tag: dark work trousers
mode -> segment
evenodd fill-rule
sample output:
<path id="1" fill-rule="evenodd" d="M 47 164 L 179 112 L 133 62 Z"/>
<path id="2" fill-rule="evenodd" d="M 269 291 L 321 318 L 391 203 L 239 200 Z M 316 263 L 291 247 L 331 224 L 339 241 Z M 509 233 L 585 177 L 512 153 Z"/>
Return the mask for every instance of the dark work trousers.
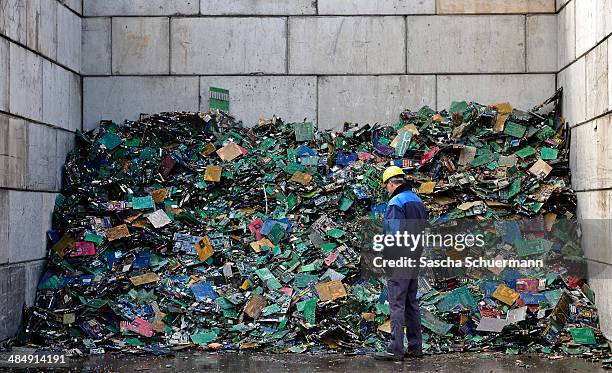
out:
<path id="1" fill-rule="evenodd" d="M 387 351 L 394 354 L 404 354 L 404 325 L 407 329 L 408 347 L 408 351 L 415 352 L 420 352 L 422 348 L 422 340 L 420 316 L 419 305 L 416 297 L 418 285 L 418 279 L 388 279 L 387 283 L 388 287 L 388 298 L 390 306 L 391 330 L 391 335 L 392 339 Z"/>

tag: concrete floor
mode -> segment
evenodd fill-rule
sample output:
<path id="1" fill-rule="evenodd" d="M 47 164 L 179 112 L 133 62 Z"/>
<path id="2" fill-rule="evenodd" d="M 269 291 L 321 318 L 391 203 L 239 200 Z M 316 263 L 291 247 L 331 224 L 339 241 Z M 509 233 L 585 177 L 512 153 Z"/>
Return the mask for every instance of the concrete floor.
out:
<path id="1" fill-rule="evenodd" d="M 372 373 L 385 372 L 445 372 L 472 373 L 481 372 L 490 373 L 511 371 L 568 373 L 573 372 L 604 372 L 599 362 L 594 363 L 578 358 L 565 358 L 557 360 L 542 359 L 537 355 L 527 355 L 511 356 L 499 353 L 459 354 L 428 356 L 420 360 L 407 360 L 401 363 L 376 361 L 368 356 L 318 355 L 297 354 L 230 353 L 181 352 L 169 357 L 112 355 L 108 354 L 68 360 L 68 366 L 61 369 L 62 371 L 89 372 L 227 372 L 347 372 L 355 373 L 362 372 Z"/>

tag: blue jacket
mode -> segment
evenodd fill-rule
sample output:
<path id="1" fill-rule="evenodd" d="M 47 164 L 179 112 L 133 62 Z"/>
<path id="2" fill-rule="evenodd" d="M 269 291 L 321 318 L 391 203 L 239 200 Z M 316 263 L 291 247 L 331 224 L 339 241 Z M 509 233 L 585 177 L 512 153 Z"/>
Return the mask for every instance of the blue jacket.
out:
<path id="1" fill-rule="evenodd" d="M 427 211 L 423 202 L 416 194 L 412 192 L 407 184 L 403 184 L 398 187 L 392 195 L 386 210 L 384 220 L 384 233 L 393 235 L 399 231 L 402 235 L 405 231 L 413 235 L 418 235 L 423 233 L 427 222 Z M 404 246 L 398 246 L 385 247 L 384 254 L 384 258 L 393 260 L 401 257 L 405 257 L 414 259 L 417 267 L 424 247 L 419 246 L 415 248 L 408 248 Z M 395 268 L 387 270 L 387 274 L 390 278 L 401 279 L 414 279 L 418 277 L 419 267 L 414 268 Z"/>
<path id="2" fill-rule="evenodd" d="M 389 202 L 385 213 L 384 222 L 385 233 L 390 234 L 394 234 L 398 231 L 402 232 L 407 231 L 411 233 L 419 233 L 423 231 L 427 217 L 427 212 L 424 203 L 416 194 L 412 192 L 407 184 L 401 184 L 393 193 Z"/>

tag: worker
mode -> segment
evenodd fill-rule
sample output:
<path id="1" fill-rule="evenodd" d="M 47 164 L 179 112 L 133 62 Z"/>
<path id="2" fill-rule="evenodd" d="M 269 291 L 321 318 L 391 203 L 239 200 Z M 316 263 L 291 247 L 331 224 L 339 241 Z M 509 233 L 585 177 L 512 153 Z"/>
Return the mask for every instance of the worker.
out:
<path id="1" fill-rule="evenodd" d="M 408 248 L 402 247 L 388 248 L 392 250 L 389 254 L 386 246 L 385 253 L 386 258 L 401 256 L 417 257 L 415 266 L 411 268 L 394 268 L 387 272 L 388 301 L 390 306 L 391 330 L 391 341 L 386 351 L 377 353 L 373 356 L 379 360 L 402 361 L 405 357 L 418 358 L 422 357 L 422 340 L 419 305 L 416 297 L 418 285 L 418 264 L 423 247 L 417 248 L 413 251 Z M 384 226 L 385 234 L 405 233 L 416 234 L 423 233 L 427 216 L 427 211 L 422 201 L 416 194 L 412 192 L 403 170 L 396 166 L 392 166 L 383 171 L 382 184 L 386 189 L 390 197 L 384 217 Z M 407 350 L 404 349 L 404 325 L 407 330 L 408 346 Z M 394 249 L 400 251 L 394 253 Z"/>

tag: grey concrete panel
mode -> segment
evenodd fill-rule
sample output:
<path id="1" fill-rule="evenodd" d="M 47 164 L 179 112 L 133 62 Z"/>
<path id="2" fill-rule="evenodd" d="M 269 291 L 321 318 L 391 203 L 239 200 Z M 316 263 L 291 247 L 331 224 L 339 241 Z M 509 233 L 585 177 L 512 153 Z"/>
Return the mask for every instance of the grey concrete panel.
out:
<path id="1" fill-rule="evenodd" d="M 3 301 L 0 304 L 0 341 L 14 336 L 21 325 L 22 309 L 25 299 L 25 266 L 21 265 L 0 266 L 0 297 Z"/>
<path id="2" fill-rule="evenodd" d="M 198 14 L 199 0 L 102 0 L 84 0 L 83 7 L 85 16 L 106 16 L 159 15 L 193 15 Z"/>
<path id="3" fill-rule="evenodd" d="M 573 1 L 562 9 L 557 16 L 558 59 L 558 68 L 561 69 L 570 63 L 573 62 L 576 56 L 576 43 L 575 20 L 575 7 Z"/>
<path id="4" fill-rule="evenodd" d="M 37 51 L 55 61 L 57 57 L 57 13 L 58 3 L 54 1 L 41 0 L 41 4 L 40 29 L 38 33 L 38 46 Z"/>
<path id="5" fill-rule="evenodd" d="M 557 72 L 558 47 L 557 40 L 557 15 L 527 15 L 527 45 L 526 49 L 527 59 L 527 72 Z"/>
<path id="6" fill-rule="evenodd" d="M 485 105 L 502 102 L 510 102 L 515 108 L 527 110 L 542 102 L 555 92 L 555 74 L 506 74 L 504 75 L 438 75 L 437 80 L 437 109 L 449 108 L 452 101 L 474 101 Z"/>
<path id="7" fill-rule="evenodd" d="M 0 187 L 11 188 L 25 188 L 26 165 L 27 155 L 27 135 L 25 122 L 24 120 L 0 114 Z"/>
<path id="8" fill-rule="evenodd" d="M 10 42 L 4 39 L 0 38 L 0 110 L 8 111 L 9 105 L 9 66 L 10 62 L 9 53 L 9 44 Z"/>
<path id="9" fill-rule="evenodd" d="M 612 245 L 612 191 L 608 190 L 603 190 L 599 191 L 589 191 L 577 192 L 578 210 L 578 217 L 581 221 L 582 238 L 581 243 L 586 258 L 602 263 L 612 263 L 612 251 L 609 249 Z M 612 272 L 607 272 L 608 268 L 593 266 L 591 269 L 589 282 L 597 278 L 612 278 Z"/>
<path id="10" fill-rule="evenodd" d="M 222 0 L 200 0 L 200 10 L 202 15 L 303 15 L 316 14 L 316 2 L 312 0 L 294 0 L 290 1 L 284 0 L 234 0 L 230 1 Z M 319 0 L 319 8 L 322 2 Z"/>
<path id="11" fill-rule="evenodd" d="M 9 193 L 9 263 L 13 263 L 29 261 L 43 258 L 46 254 L 46 231 L 50 228 L 45 223 L 49 220 L 44 218 L 45 210 L 43 204 L 43 195 L 46 193 L 38 192 L 30 192 L 10 190 Z"/>
<path id="12" fill-rule="evenodd" d="M 28 189 L 33 190 L 44 190 L 48 191 L 57 190 L 57 179 L 56 177 L 58 164 L 57 163 L 57 130 L 47 126 L 34 123 L 28 123 L 27 126 L 28 137 L 27 176 L 26 180 Z"/>
<path id="13" fill-rule="evenodd" d="M 557 11 L 567 3 L 572 0 L 556 0 L 556 9 Z"/>
<path id="14" fill-rule="evenodd" d="M 583 54 L 595 45 L 597 41 L 596 26 L 596 20 L 598 11 L 597 6 L 597 0 L 574 0 L 575 4 L 575 14 L 576 50 L 576 56 L 580 56 Z"/>
<path id="15" fill-rule="evenodd" d="M 114 74 L 136 74 L 140 75 L 155 74 L 169 74 L 169 19 L 165 17 L 120 17 L 112 19 L 112 70 Z"/>
<path id="16" fill-rule="evenodd" d="M 588 119 L 604 113 L 609 109 L 609 89 L 608 81 L 609 77 L 608 66 L 608 39 L 600 44 L 588 53 L 585 58 L 586 70 L 586 115 Z"/>
<path id="17" fill-rule="evenodd" d="M 78 73 L 80 71 L 81 59 L 81 18 L 63 6 L 58 6 L 57 21 L 57 61 Z"/>
<path id="18" fill-rule="evenodd" d="M 557 86 L 564 88 L 563 111 L 563 115 L 571 126 L 586 120 L 586 79 L 585 58 L 582 57 L 557 75 Z"/>
<path id="19" fill-rule="evenodd" d="M 43 122 L 55 125 L 68 130 L 75 131 L 81 128 L 81 85 L 79 76 L 57 65 L 45 60 L 43 63 Z"/>
<path id="20" fill-rule="evenodd" d="M 341 129 L 344 122 L 354 122 L 362 125 L 375 122 L 393 124 L 399 121 L 399 116 L 402 110 L 407 109 L 417 110 L 425 105 L 435 106 L 435 76 L 398 75 L 392 76 L 348 76 L 320 77 L 318 102 L 319 112 L 319 129 Z"/>
<path id="21" fill-rule="evenodd" d="M 612 115 L 607 115 L 591 121 L 572 129 L 572 149 L 570 164 L 572 171 L 572 185 L 575 190 L 580 191 L 598 189 L 612 188 Z"/>
<path id="22" fill-rule="evenodd" d="M 8 239 L 9 225 L 8 212 L 9 208 L 8 199 L 8 190 L 0 189 L 0 265 L 8 263 Z M 0 124 L 2 120 L 0 117 Z"/>
<path id="23" fill-rule="evenodd" d="M 27 40 L 26 33 L 26 2 L 23 0 L 0 0 L 0 34 L 4 35 L 20 43 L 25 44 Z"/>
<path id="24" fill-rule="evenodd" d="M 610 73 L 612 70 L 612 41 L 611 43 L 609 39 L 607 43 L 608 45 L 608 97 L 608 101 L 609 99 L 608 107 L 612 109 L 612 73 Z"/>
<path id="25" fill-rule="evenodd" d="M 404 73 L 406 60 L 405 51 L 405 20 L 401 17 L 385 16 L 387 17 L 298 17 L 289 19 L 289 74 L 365 74 Z"/>
<path id="26" fill-rule="evenodd" d="M 11 42 L 10 47 L 10 71 L 9 106 L 10 112 L 18 115 L 37 120 L 42 120 L 42 59 L 35 54 Z"/>
<path id="27" fill-rule="evenodd" d="M 589 285 L 596 295 L 596 299 L 595 304 L 598 310 L 598 314 L 600 315 L 600 327 L 601 331 L 606 338 L 612 338 L 612 324 L 606 315 L 612 315 L 612 297 L 608 296 L 609 293 L 612 288 L 612 266 L 608 266 L 605 276 L 597 279 L 589 279 Z"/>
<path id="28" fill-rule="evenodd" d="M 46 260 L 40 260 L 25 264 L 25 286 L 24 301 L 28 307 L 32 307 L 34 304 L 38 282 L 46 266 Z"/>
<path id="29" fill-rule="evenodd" d="M 198 111 L 199 104 L 198 77 L 85 77 L 83 81 L 84 103 L 84 121 L 83 126 L 85 130 L 97 127 L 101 119 L 109 119 L 121 124 L 125 119 L 136 120 L 141 112 L 151 114 L 166 111 L 182 110 L 191 111 Z"/>
<path id="30" fill-rule="evenodd" d="M 465 0 L 437 0 L 437 14 L 481 14 L 496 13 L 494 14 L 507 13 L 511 14 L 514 13 L 555 13 L 555 0 Z"/>
<path id="31" fill-rule="evenodd" d="M 496 73 L 525 72 L 525 17 L 518 15 L 498 15 L 494 16 L 407 16 L 408 42 L 408 73 Z"/>
<path id="32" fill-rule="evenodd" d="M 27 47 L 34 50 L 38 50 L 38 35 L 40 27 L 41 20 L 41 0 L 24 0 L 26 9 L 26 43 Z"/>
<path id="33" fill-rule="evenodd" d="M 81 15 L 83 14 L 83 0 L 58 0 L 69 8 Z"/>
<path id="34" fill-rule="evenodd" d="M 318 9 L 320 15 L 357 15 L 361 14 L 376 15 L 391 15 L 414 14 L 435 14 L 436 5 L 434 0 L 417 0 L 413 1 L 401 0 L 380 0 L 376 1 L 366 0 L 318 0 Z"/>
<path id="35" fill-rule="evenodd" d="M 247 127 L 255 125 L 260 118 L 270 118 L 274 115 L 279 116 L 286 121 L 301 121 L 305 118 L 309 121 L 316 122 L 316 77 L 308 76 L 297 77 L 293 76 L 256 77 L 242 76 L 233 77 L 223 76 L 207 76 L 201 78 L 201 104 L 200 111 L 208 111 L 209 88 L 212 86 L 217 87 L 223 87 L 230 90 L 230 111 L 237 119 L 241 119 Z"/>
<path id="36" fill-rule="evenodd" d="M 171 74 L 239 74 L 262 73 L 286 73 L 286 18 L 242 18 L 224 17 L 222 18 L 176 18 L 171 20 Z"/>
<path id="37" fill-rule="evenodd" d="M 63 170 L 63 166 L 66 160 L 66 157 L 70 151 L 72 151 L 75 147 L 75 134 L 69 132 L 63 131 L 57 131 L 57 149 L 55 165 L 55 169 L 57 184 L 57 190 L 61 190 L 63 185 L 62 182 Z"/>
<path id="38" fill-rule="evenodd" d="M 107 17 L 101 17 L 97 18 L 86 18 L 82 20 L 82 59 L 81 72 L 85 75 L 110 75 L 111 71 L 111 20 Z"/>

